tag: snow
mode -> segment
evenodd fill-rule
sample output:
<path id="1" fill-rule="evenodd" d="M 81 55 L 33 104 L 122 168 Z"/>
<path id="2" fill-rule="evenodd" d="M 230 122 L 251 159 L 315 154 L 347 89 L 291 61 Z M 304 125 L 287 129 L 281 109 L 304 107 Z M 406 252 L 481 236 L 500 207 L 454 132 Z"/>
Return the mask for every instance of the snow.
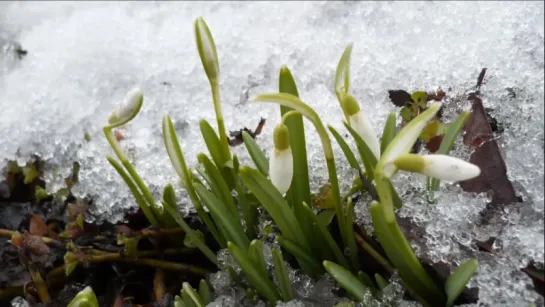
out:
<path id="1" fill-rule="evenodd" d="M 428 257 L 461 262 L 466 256 L 477 257 L 481 264 L 472 284 L 481 286 L 481 303 L 513 306 L 535 300 L 536 294 L 526 289 L 532 282 L 517 269 L 531 259 L 543 261 L 543 232 L 544 187 L 543 160 L 544 138 L 544 3 L 538 2 L 251 2 L 64 2 L 0 2 L 0 166 L 9 158 L 23 163 L 33 154 L 38 154 L 48 165 L 46 177 L 48 191 L 60 189 L 75 160 L 81 163 L 80 182 L 74 189 L 74 194 L 93 198 L 92 212 L 104 219 L 118 221 L 126 209 L 137 207 L 127 187 L 104 157 L 113 154 L 102 132 L 109 115 L 133 86 L 140 86 L 144 93 L 144 105 L 139 115 L 121 130 L 126 138 L 121 142 L 137 170 L 157 198 L 166 184 L 179 184 L 165 150 L 161 130 L 161 118 L 168 113 L 173 118 L 188 164 L 195 165 L 197 152 L 206 152 L 198 127 L 198 120 L 205 118 L 216 128 L 210 91 L 194 41 L 193 20 L 202 15 L 210 27 L 218 49 L 223 110 L 227 129 L 254 128 L 262 116 L 268 120 L 258 142 L 269 153 L 272 146 L 272 130 L 279 117 L 278 106 L 247 103 L 248 97 L 265 92 L 276 92 L 279 67 L 285 63 L 295 76 L 302 99 L 316 109 L 326 124 L 331 124 L 342 131 L 342 114 L 332 89 L 336 65 L 346 44 L 354 42 L 351 67 L 352 91 L 377 131 L 381 131 L 387 114 L 395 109 L 388 100 L 387 89 L 433 90 L 439 87 L 463 91 L 473 86 L 481 68 L 487 67 L 487 82 L 483 87 L 484 105 L 494 109 L 493 116 L 505 125 L 506 131 L 499 140 L 511 179 L 526 201 L 511 212 L 505 212 L 494 227 L 475 226 L 476 217 L 488 200 L 485 195 L 466 195 L 455 187 L 445 186 L 441 200 L 434 209 L 419 202 L 423 178 L 411 175 L 412 181 L 407 187 L 398 179 L 395 187 L 413 191 L 404 196 L 407 205 L 399 214 L 413 217 L 428 231 L 427 244 L 435 248 Z M 309 158 L 314 190 L 327 181 L 327 173 L 318 136 L 312 126 L 306 121 Z M 494 257 L 472 250 L 467 255 L 454 243 L 486 238 L 494 233 L 503 243 L 502 256 Z M 341 176 L 349 168 L 338 146 L 334 144 L 342 186 L 347 188 L 353 176 Z M 357 206 L 358 222 L 369 225 L 365 202 Z M 14 41 L 29 52 L 21 61 L 13 57 Z M 232 149 L 244 163 L 251 163 L 242 146 Z M 186 211 L 192 208 L 183 191 L 177 187 L 177 192 Z M 442 246 L 446 237 L 456 240 L 451 246 Z M 506 88 L 513 88 L 517 97 L 511 99 Z M 92 139 L 88 143 L 83 139 L 86 132 Z M 415 247 L 421 253 L 427 249 Z"/>

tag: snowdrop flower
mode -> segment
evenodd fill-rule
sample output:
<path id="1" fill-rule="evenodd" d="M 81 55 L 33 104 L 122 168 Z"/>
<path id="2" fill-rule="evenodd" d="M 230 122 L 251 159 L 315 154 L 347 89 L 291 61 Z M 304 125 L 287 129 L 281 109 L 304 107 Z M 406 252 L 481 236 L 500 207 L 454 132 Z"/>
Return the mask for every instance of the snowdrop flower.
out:
<path id="1" fill-rule="evenodd" d="M 409 153 L 412 147 L 430 120 L 434 117 L 443 104 L 439 102 L 432 104 L 422 113 L 408 123 L 395 137 L 384 151 L 377 167 L 381 173 L 382 171 L 387 177 L 391 177 L 396 172 L 397 168 L 394 162 L 399 156 Z"/>
<path id="2" fill-rule="evenodd" d="M 290 146 L 288 128 L 283 124 L 279 124 L 274 129 L 273 135 L 274 149 L 271 155 L 269 163 L 269 169 L 270 179 L 272 183 L 283 196 L 287 192 L 291 185 L 293 174 L 293 158 Z"/>
<path id="3" fill-rule="evenodd" d="M 140 88 L 136 87 L 129 91 L 126 96 L 124 101 L 120 107 L 114 111 L 113 111 L 108 120 L 109 125 L 113 127 L 117 127 L 123 125 L 133 119 L 137 115 L 141 108 L 143 103 L 143 94 Z"/>
<path id="4" fill-rule="evenodd" d="M 346 113 L 347 114 L 350 126 L 358 133 L 369 148 L 378 161 L 380 158 L 380 144 L 375 132 L 368 119 L 362 111 L 361 111 L 358 103 L 354 97 L 348 94 L 344 97 L 342 106 Z"/>
<path id="5" fill-rule="evenodd" d="M 198 17 L 195 21 L 194 27 L 195 31 L 196 41 L 199 54 L 205 71 L 209 80 L 216 80 L 219 75 L 219 63 L 215 43 L 213 39 L 212 35 L 208 26 L 202 17 Z"/>
<path id="6" fill-rule="evenodd" d="M 454 182 L 467 180 L 479 176 L 481 171 L 479 167 L 473 164 L 457 158 L 445 155 L 438 154 L 424 155 L 422 156 L 414 154 L 406 154 L 398 156 L 394 162 L 397 168 L 407 171 L 419 173 L 436 179 Z"/>

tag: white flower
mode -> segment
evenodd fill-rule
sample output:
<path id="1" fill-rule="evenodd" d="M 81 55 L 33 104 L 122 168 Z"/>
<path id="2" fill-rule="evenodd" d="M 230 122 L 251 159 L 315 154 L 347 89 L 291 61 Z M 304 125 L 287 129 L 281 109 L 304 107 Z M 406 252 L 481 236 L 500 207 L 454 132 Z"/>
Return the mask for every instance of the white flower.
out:
<path id="1" fill-rule="evenodd" d="M 377 162 L 380 158 L 380 144 L 374 130 L 369 121 L 363 112 L 359 111 L 359 112 L 349 117 L 349 123 L 352 128 L 359 134 L 371 151 L 375 155 Z"/>
<path id="2" fill-rule="evenodd" d="M 293 158 L 291 148 L 279 150 L 275 148 L 270 159 L 269 164 L 269 169 L 270 177 L 271 181 L 281 194 L 283 195 L 289 190 L 293 176 Z"/>
<path id="3" fill-rule="evenodd" d="M 413 154 L 405 154 L 399 156 L 393 163 L 400 169 L 408 171 L 420 173 L 427 176 L 441 180 L 454 182 L 468 180 L 479 176 L 481 171 L 479 167 L 473 164 L 457 158 L 445 155 L 437 154 L 426 155 L 422 156 Z"/>
<path id="4" fill-rule="evenodd" d="M 342 106 L 348 117 L 349 124 L 358 134 L 363 140 L 375 156 L 378 162 L 380 158 L 380 144 L 375 132 L 368 119 L 362 111 L 361 111 L 358 103 L 354 97 L 348 94 L 343 99 Z"/>
<path id="5" fill-rule="evenodd" d="M 124 101 L 119 108 L 112 112 L 110 116 L 108 121 L 111 126 L 120 126 L 126 123 L 131 120 L 137 115 L 140 110 L 143 103 L 143 94 L 140 88 L 136 87 L 129 91 L 125 97 Z"/>
<path id="6" fill-rule="evenodd" d="M 394 161 L 401 155 L 409 153 L 412 147 L 430 120 L 434 117 L 443 104 L 439 102 L 431 104 L 429 108 L 408 123 L 396 136 L 390 143 L 383 153 L 381 158 L 382 162 L 383 170 L 387 177 L 391 176 L 395 173 L 396 169 Z"/>
<path id="7" fill-rule="evenodd" d="M 269 162 L 269 171 L 270 179 L 272 183 L 283 196 L 290 188 L 293 177 L 293 158 L 292 151 L 289 144 L 289 136 L 287 126 L 280 124 L 275 127 L 273 135 L 274 137 L 274 145 L 275 147 L 271 155 Z"/>

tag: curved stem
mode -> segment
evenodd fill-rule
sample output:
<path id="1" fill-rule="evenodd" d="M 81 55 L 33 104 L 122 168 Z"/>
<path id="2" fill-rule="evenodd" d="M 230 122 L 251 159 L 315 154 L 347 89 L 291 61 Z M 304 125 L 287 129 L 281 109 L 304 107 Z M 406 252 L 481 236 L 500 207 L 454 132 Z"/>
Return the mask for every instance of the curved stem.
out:
<path id="1" fill-rule="evenodd" d="M 143 181 L 138 174 L 130 162 L 128 158 L 124 153 L 122 149 L 111 130 L 111 127 L 106 126 L 103 129 L 105 135 L 109 143 L 116 154 L 121 161 L 123 165 L 126 169 L 143 194 L 144 197 L 151 207 L 154 213 L 157 217 L 161 216 L 158 208 L 156 205 L 155 200 L 151 192 Z"/>
<path id="2" fill-rule="evenodd" d="M 292 110 L 287 112 L 282 116 L 281 120 L 281 124 L 284 125 L 286 120 L 291 116 L 296 115 L 301 115 L 301 112 L 294 110 Z"/>

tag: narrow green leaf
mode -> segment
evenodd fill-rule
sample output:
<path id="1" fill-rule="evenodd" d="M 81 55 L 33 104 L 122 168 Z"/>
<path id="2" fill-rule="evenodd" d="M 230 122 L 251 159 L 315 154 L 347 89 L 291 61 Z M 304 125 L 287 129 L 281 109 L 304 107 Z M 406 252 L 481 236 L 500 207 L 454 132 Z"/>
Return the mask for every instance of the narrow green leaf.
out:
<path id="1" fill-rule="evenodd" d="M 139 207 L 142 211 L 150 223 L 151 224 L 157 226 L 161 226 L 157 218 L 144 198 L 131 178 L 124 170 L 122 166 L 111 156 L 107 156 L 106 158 L 108 161 L 114 168 L 122 178 L 125 182 L 131 191 L 136 200 Z"/>
<path id="2" fill-rule="evenodd" d="M 334 253 L 333 254 L 337 262 L 346 267 L 349 267 L 348 263 L 341 250 L 335 241 L 326 227 L 319 221 L 317 216 L 313 212 L 309 206 L 305 202 L 303 206 L 306 211 L 310 219 L 311 219 L 318 230 L 318 232 L 321 236 L 320 237 L 320 243 L 324 248 L 329 247 L 330 253 Z M 325 246 L 323 245 L 325 240 Z"/>
<path id="3" fill-rule="evenodd" d="M 201 239 L 195 231 L 191 228 L 174 208 L 167 204 L 163 204 L 164 208 L 178 224 L 185 231 L 186 235 L 190 237 L 193 244 L 195 244 L 198 249 L 213 263 L 217 265 L 218 261 L 216 255 Z"/>
<path id="4" fill-rule="evenodd" d="M 251 260 L 242 249 L 232 242 L 228 242 L 228 248 L 230 253 L 234 259 L 239 265 L 241 269 L 248 278 L 259 293 L 268 299 L 271 304 L 275 304 L 281 298 L 272 281 L 267 276 L 262 274 L 258 264 L 252 262 Z"/>
<path id="5" fill-rule="evenodd" d="M 448 129 L 445 134 L 441 143 L 440 147 L 436 153 L 437 154 L 442 154 L 447 155 L 452 148 L 457 137 L 460 133 L 464 126 L 470 114 L 468 111 L 464 111 L 457 117 L 455 121 L 450 124 Z M 428 180 L 431 180 L 430 187 L 431 191 L 437 191 L 439 188 L 440 180 L 433 178 L 428 178 Z"/>
<path id="6" fill-rule="evenodd" d="M 249 239 L 253 239 L 257 237 L 256 232 L 256 228 L 258 221 L 258 216 L 257 207 L 250 203 L 246 189 L 239 177 L 238 178 L 239 164 L 238 157 L 235 155 L 233 155 L 233 160 L 235 165 L 236 183 L 235 188 L 237 193 L 237 197 L 246 225 L 246 233 Z"/>
<path id="7" fill-rule="evenodd" d="M 360 263 L 358 255 L 358 249 L 356 245 L 354 228 L 354 202 L 349 197 L 345 211 L 346 221 L 347 221 L 345 225 L 346 228 L 345 232 L 348 236 L 349 241 L 351 244 L 349 247 L 349 256 L 351 264 L 353 271 L 360 271 Z"/>
<path id="8" fill-rule="evenodd" d="M 211 220 L 209 215 L 204 211 L 201 203 L 193 187 L 193 181 L 199 178 L 194 177 L 188 168 L 173 125 L 171 118 L 168 115 L 163 117 L 162 126 L 163 137 L 169 158 L 174 168 L 183 184 L 184 187 L 188 193 L 193 204 L 194 205 L 198 215 L 210 231 L 214 238 L 222 248 L 226 248 L 226 240 L 217 229 L 216 225 Z"/>
<path id="9" fill-rule="evenodd" d="M 228 186 L 220 172 L 205 154 L 199 152 L 198 156 L 198 160 L 204 167 L 209 177 L 212 192 L 221 200 L 222 200 L 227 209 L 231 211 L 233 215 L 238 216 L 238 211 L 232 195 Z"/>
<path id="10" fill-rule="evenodd" d="M 210 288 L 208 284 L 205 280 L 200 280 L 199 287 L 199 295 L 202 300 L 202 301 L 205 306 L 212 302 L 212 298 L 213 298 Z"/>
<path id="11" fill-rule="evenodd" d="M 336 213 L 334 209 L 326 209 L 328 210 L 323 210 L 317 215 L 317 219 L 319 223 L 323 225 L 325 227 L 327 227 L 331 222 Z"/>
<path id="12" fill-rule="evenodd" d="M 310 250 L 308 242 L 300 227 L 299 223 L 290 207 L 282 196 L 269 180 L 258 171 L 249 167 L 245 166 L 239 169 L 239 175 L 245 184 L 258 200 L 265 209 L 271 216 L 281 231 L 284 236 L 298 243 L 304 250 Z"/>
<path id="13" fill-rule="evenodd" d="M 181 296 L 184 303 L 187 307 L 199 307 L 193 300 L 192 298 L 186 290 L 182 288 L 181 292 Z"/>
<path id="14" fill-rule="evenodd" d="M 328 126 L 329 129 L 338 143 L 342 150 L 349 163 L 352 168 L 357 170 L 361 170 L 360 166 L 354 154 L 347 143 L 346 142 L 338 132 L 332 126 Z"/>
<path id="15" fill-rule="evenodd" d="M 277 239 L 278 243 L 291 254 L 300 261 L 301 264 L 306 266 L 306 273 L 313 277 L 316 277 L 323 272 L 322 268 L 311 254 L 307 251 L 301 248 L 298 244 L 291 240 L 287 238 L 282 236 L 278 236 Z"/>
<path id="16" fill-rule="evenodd" d="M 256 142 L 254 138 L 252 138 L 245 130 L 242 133 L 243 140 L 246 148 L 255 165 L 262 174 L 266 176 L 268 175 L 269 167 L 268 161 L 265 155 L 259 146 Z"/>
<path id="17" fill-rule="evenodd" d="M 476 259 L 471 259 L 461 264 L 451 275 L 450 275 L 445 284 L 445 292 L 447 293 L 448 299 L 446 306 L 448 307 L 453 306 L 454 302 L 463 291 L 466 285 L 477 270 L 478 263 Z"/>
<path id="18" fill-rule="evenodd" d="M 372 280 L 365 272 L 361 271 L 359 273 L 358 271 L 358 276 L 357 276 L 360 281 L 366 286 L 370 288 L 374 288 L 375 286 Z"/>
<path id="19" fill-rule="evenodd" d="M 390 192 L 392 197 L 392 201 L 394 205 L 394 207 L 398 209 L 402 207 L 402 201 L 390 180 L 388 178 L 387 182 L 389 186 Z"/>
<path id="20" fill-rule="evenodd" d="M 206 205 L 215 218 L 217 218 L 216 223 L 221 223 L 222 227 L 227 233 L 229 238 L 233 240 L 236 244 L 241 246 L 245 250 L 247 250 L 250 242 L 245 233 L 238 215 L 234 216 L 232 212 L 221 203 L 223 202 L 203 186 L 195 183 L 195 188 L 198 194 Z"/>
<path id="21" fill-rule="evenodd" d="M 220 139 L 213 128 L 207 121 L 203 119 L 199 123 L 201 132 L 203 136 L 205 143 L 214 163 L 218 169 L 221 173 L 229 187 L 232 188 L 234 183 L 234 179 L 231 173 L 225 169 L 225 163 L 229 161 L 223 157 L 224 151 Z"/>
<path id="22" fill-rule="evenodd" d="M 263 271 L 261 272 L 264 276 L 268 274 L 267 267 L 264 256 L 263 249 L 263 242 L 260 242 L 262 241 L 256 239 L 251 242 L 249 247 L 248 254 L 249 259 L 251 259 L 253 263 L 254 263 Z"/>
<path id="23" fill-rule="evenodd" d="M 371 180 L 373 180 L 374 174 L 374 169 L 377 163 L 377 159 L 376 158 L 365 142 L 361 137 L 347 122 L 343 122 L 346 128 L 355 140 L 360 156 L 365 168 L 367 177 Z"/>
<path id="24" fill-rule="evenodd" d="M 294 114 L 285 119 L 285 124 L 289 131 L 290 147 L 292 151 L 293 159 L 293 177 L 291 186 L 287 193 L 287 198 L 292 206 L 295 215 L 300 222 L 301 227 L 307 236 L 312 235 L 311 228 L 307 226 L 309 222 L 301 207 L 302 202 L 310 203 L 310 183 L 308 171 L 308 167 L 305 132 L 303 118 L 302 114 Z M 279 92 L 289 94 L 299 98 L 297 86 L 291 72 L 288 67 L 282 66 L 279 73 Z M 280 105 L 280 111 L 282 116 L 289 112 L 295 110 L 289 106 Z M 312 238 L 307 239 L 312 240 Z"/>
<path id="25" fill-rule="evenodd" d="M 419 297 L 425 298 L 429 305 L 435 306 L 442 305 L 446 300 L 443 293 L 437 286 L 425 270 L 414 253 L 409 243 L 403 234 L 395 220 L 391 223 L 388 223 L 384 215 L 384 210 L 378 202 L 372 201 L 370 208 L 371 216 L 377 237 L 388 258 L 398 271 L 401 279 L 411 287 Z"/>
<path id="26" fill-rule="evenodd" d="M 280 251 L 274 248 L 271 249 L 273 262 L 278 283 L 282 297 L 284 302 L 290 301 L 294 299 L 293 292 L 291 286 L 291 282 L 282 256 Z"/>
<path id="27" fill-rule="evenodd" d="M 388 286 L 389 284 L 389 282 L 383 278 L 379 273 L 375 274 L 375 279 L 380 290 L 382 290 Z"/>
<path id="28" fill-rule="evenodd" d="M 344 98 L 344 95 L 349 92 L 350 84 L 350 65 L 351 55 L 353 44 L 349 43 L 345 49 L 338 63 L 336 70 L 334 82 L 334 89 L 339 103 L 341 103 Z M 344 117 L 347 117 L 346 112 Z"/>
<path id="29" fill-rule="evenodd" d="M 182 286 L 182 289 L 186 291 L 186 292 L 197 307 L 204 307 L 205 305 L 197 292 L 186 282 L 184 282 Z"/>
<path id="30" fill-rule="evenodd" d="M 187 307 L 183 301 L 183 300 L 180 296 L 176 295 L 178 296 L 175 296 L 174 303 L 174 307 Z"/>
<path id="31" fill-rule="evenodd" d="M 359 302 L 363 301 L 366 289 L 365 285 L 355 276 L 348 270 L 342 266 L 330 261 L 323 261 L 323 265 L 325 269 L 339 284 L 345 290 Z"/>
<path id="32" fill-rule="evenodd" d="M 381 152 L 384 152 L 391 141 L 395 138 L 396 132 L 396 117 L 395 113 L 391 112 L 388 116 L 385 124 L 381 140 Z"/>

